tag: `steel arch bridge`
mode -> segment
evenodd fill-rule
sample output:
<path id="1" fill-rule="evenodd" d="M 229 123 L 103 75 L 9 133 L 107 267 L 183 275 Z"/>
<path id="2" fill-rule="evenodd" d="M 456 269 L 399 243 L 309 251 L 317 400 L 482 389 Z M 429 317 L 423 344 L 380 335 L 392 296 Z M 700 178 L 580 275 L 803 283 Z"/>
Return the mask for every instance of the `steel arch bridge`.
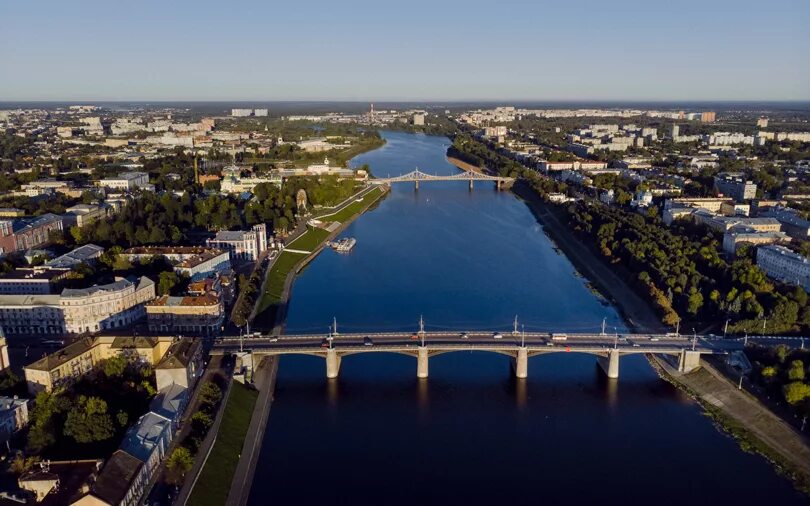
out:
<path id="1" fill-rule="evenodd" d="M 511 185 L 515 180 L 515 178 L 494 176 L 471 171 L 466 171 L 451 175 L 433 175 L 420 171 L 418 168 L 413 171 L 399 176 L 393 177 L 375 179 L 368 181 L 372 184 L 414 183 L 418 189 L 419 182 L 440 181 L 466 181 L 472 186 L 474 181 L 488 181 L 495 182 L 498 188 L 502 188 L 505 185 Z"/>

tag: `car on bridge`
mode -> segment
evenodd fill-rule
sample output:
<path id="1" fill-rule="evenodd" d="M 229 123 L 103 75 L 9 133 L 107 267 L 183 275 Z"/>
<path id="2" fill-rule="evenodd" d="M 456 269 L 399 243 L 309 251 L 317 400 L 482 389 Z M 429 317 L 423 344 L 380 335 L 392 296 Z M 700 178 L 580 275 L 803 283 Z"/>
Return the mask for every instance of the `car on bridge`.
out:
<path id="1" fill-rule="evenodd" d="M 321 347 L 324 348 L 329 348 L 331 347 L 331 343 L 329 339 L 325 338 L 321 340 Z"/>
<path id="2" fill-rule="evenodd" d="M 469 334 L 467 332 L 463 332 L 460 334 L 460 338 L 463 339 L 469 339 Z"/>
<path id="3" fill-rule="evenodd" d="M 419 339 L 419 337 L 418 333 L 412 333 L 410 337 L 410 339 L 415 340 Z"/>
<path id="4" fill-rule="evenodd" d="M 370 336 L 365 336 L 363 340 L 363 345 L 366 346 L 373 346 L 373 341 Z"/>
<path id="5" fill-rule="evenodd" d="M 501 339 L 503 338 L 503 334 L 499 332 L 495 332 L 494 334 L 493 332 L 493 338 L 496 339 Z"/>

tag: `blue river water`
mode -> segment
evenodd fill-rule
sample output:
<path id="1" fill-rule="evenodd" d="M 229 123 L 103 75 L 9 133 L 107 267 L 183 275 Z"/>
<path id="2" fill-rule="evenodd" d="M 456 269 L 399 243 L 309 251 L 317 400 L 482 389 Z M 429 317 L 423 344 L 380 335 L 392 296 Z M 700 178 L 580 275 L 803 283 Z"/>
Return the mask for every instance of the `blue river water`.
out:
<path id="1" fill-rule="evenodd" d="M 736 442 L 718 431 L 695 403 L 658 377 L 643 356 L 623 357 L 618 380 L 606 380 L 591 355 L 559 354 L 531 358 L 528 380 L 513 380 L 507 356 L 462 352 L 430 358 L 429 380 L 416 380 L 416 359 L 392 354 L 364 354 L 344 358 L 338 380 L 326 381 L 324 360 L 313 357 L 284 357 L 281 361 L 274 400 L 250 496 L 250 504 L 387 505 L 522 504 L 806 504 L 806 500 L 761 457 L 742 452 Z M 358 238 L 350 255 L 326 250 L 303 271 L 294 284 L 286 332 L 326 332 L 335 317 L 339 331 L 416 330 L 422 314 L 427 330 L 511 329 L 515 314 L 527 330 L 597 331 L 604 320 L 609 331 L 624 329 L 616 310 L 597 295 L 547 237 L 526 206 L 511 193 L 495 191 L 492 184 L 478 183 L 472 192 L 464 182 L 423 183 L 416 192 L 411 184 L 395 185 L 386 200 L 351 224 L 342 235 Z M 386 146 L 354 158 L 353 165 L 368 164 L 379 178 L 419 170 L 443 175 L 458 172 L 446 159 L 447 138 L 386 132 Z"/>

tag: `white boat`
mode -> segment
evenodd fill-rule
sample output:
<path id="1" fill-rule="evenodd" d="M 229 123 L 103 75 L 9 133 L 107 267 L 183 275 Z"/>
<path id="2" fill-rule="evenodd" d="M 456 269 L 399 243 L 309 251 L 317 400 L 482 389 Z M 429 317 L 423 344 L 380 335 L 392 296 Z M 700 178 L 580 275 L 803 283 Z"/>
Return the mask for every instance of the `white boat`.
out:
<path id="1" fill-rule="evenodd" d="M 356 238 L 345 238 L 338 241 L 330 242 L 329 246 L 336 250 L 338 252 L 345 253 L 350 251 L 355 246 L 356 242 Z"/>

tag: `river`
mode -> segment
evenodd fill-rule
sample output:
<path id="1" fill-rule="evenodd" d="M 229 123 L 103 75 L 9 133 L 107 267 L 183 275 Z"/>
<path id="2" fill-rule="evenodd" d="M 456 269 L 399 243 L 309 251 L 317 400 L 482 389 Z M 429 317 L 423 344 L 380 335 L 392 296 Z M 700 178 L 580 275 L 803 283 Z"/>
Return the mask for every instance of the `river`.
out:
<path id="1" fill-rule="evenodd" d="M 528 380 L 514 381 L 507 357 L 484 353 L 452 353 L 430 358 L 429 380 L 416 380 L 416 359 L 392 354 L 365 354 L 344 358 L 338 381 L 326 381 L 324 360 L 313 357 L 284 357 L 280 365 L 275 396 L 250 497 L 250 504 L 386 505 L 481 504 L 802 504 L 807 502 L 763 458 L 742 452 L 737 443 L 717 430 L 696 404 L 661 379 L 641 355 L 622 358 L 618 381 L 607 381 L 591 355 L 555 354 L 530 359 Z M 358 238 L 354 250 L 345 256 L 327 249 L 296 278 L 287 319 L 287 332 L 325 332 L 335 317 L 339 331 L 416 330 L 422 314 L 427 330 L 511 329 L 515 314 L 527 330 L 597 331 L 604 320 L 609 331 L 624 329 L 616 310 L 597 295 L 547 237 L 526 206 L 509 192 L 497 192 L 490 183 L 479 183 L 472 192 L 464 182 L 423 183 L 416 192 L 411 184 L 397 184 L 379 206 L 359 218 L 342 235 Z M 418 167 L 425 172 L 451 175 L 458 170 L 446 161 L 447 138 L 385 132 L 386 146 L 354 158 L 353 165 L 368 163 L 376 176 L 399 175 Z"/>

